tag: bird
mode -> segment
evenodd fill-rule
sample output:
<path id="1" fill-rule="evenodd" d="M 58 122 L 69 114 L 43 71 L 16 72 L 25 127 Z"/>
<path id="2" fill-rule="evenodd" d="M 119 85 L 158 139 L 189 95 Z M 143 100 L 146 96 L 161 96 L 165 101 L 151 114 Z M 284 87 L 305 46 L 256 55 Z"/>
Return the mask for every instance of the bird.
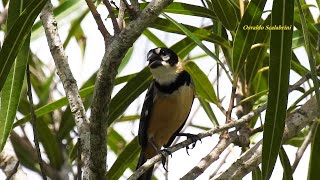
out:
<path id="1" fill-rule="evenodd" d="M 140 118 L 138 136 L 139 143 L 141 147 L 141 152 L 138 160 L 137 169 L 145 163 L 149 159 L 156 155 L 160 152 L 162 147 L 166 148 L 170 146 L 174 140 L 176 136 L 188 136 L 188 133 L 179 133 L 184 126 L 189 115 L 195 95 L 195 90 L 191 75 L 185 70 L 182 63 L 175 52 L 168 48 L 158 47 L 149 51 L 147 55 L 148 66 L 153 77 L 153 80 L 147 92 L 142 109 Z M 153 166 L 143 174 L 137 180 L 151 180 L 153 171 Z M 163 164 L 164 165 L 165 161 L 164 159 Z"/>

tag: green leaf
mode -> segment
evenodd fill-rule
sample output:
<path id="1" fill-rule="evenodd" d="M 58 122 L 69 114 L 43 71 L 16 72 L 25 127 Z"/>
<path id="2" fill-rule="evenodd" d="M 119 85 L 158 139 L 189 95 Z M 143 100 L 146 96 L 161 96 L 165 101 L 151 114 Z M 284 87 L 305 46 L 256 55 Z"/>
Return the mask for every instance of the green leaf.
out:
<path id="1" fill-rule="evenodd" d="M 121 154 L 120 154 L 115 162 L 107 173 L 107 179 L 110 180 L 118 180 L 126 169 L 129 167 L 130 163 L 134 161 L 139 153 L 140 149 L 138 142 L 138 138 L 136 136 L 126 147 Z"/>
<path id="2" fill-rule="evenodd" d="M 188 15 L 201 17 L 201 18 L 205 17 L 213 19 L 217 19 L 217 18 L 214 12 L 209 9 L 203 7 L 190 4 L 188 4 L 180 2 L 172 2 L 171 4 L 164 9 L 164 12 L 176 14 Z M 142 9 L 146 7 L 148 3 L 141 3 L 140 5 L 140 9 Z"/>
<path id="3" fill-rule="evenodd" d="M 252 180 L 262 180 L 261 175 L 261 171 L 258 165 L 252 172 Z"/>
<path id="4" fill-rule="evenodd" d="M 129 61 L 131 57 L 133 51 L 133 47 L 132 47 L 130 48 L 129 48 L 125 56 L 122 60 L 121 63 L 118 68 L 118 74 L 120 74 L 125 67 Z"/>
<path id="5" fill-rule="evenodd" d="M 23 11 L 7 35 L 3 43 L 3 45 L 0 51 L 0 64 L 3 66 L 0 66 L 0 91 L 1 91 L 7 78 L 7 77 L 16 57 L 28 35 L 29 34 L 34 21 L 46 3 L 48 1 L 44 0 L 34 0 L 33 2 L 29 4 L 27 8 Z"/>
<path id="6" fill-rule="evenodd" d="M 124 86 L 111 100 L 110 104 L 108 120 L 108 126 L 117 118 L 122 115 L 127 108 L 142 92 L 146 90 L 151 82 L 152 78 L 151 72 L 150 72 L 149 68 L 145 68 L 141 71 Z"/>
<path id="7" fill-rule="evenodd" d="M 249 27 L 261 27 L 263 28 L 262 24 L 259 23 L 261 19 L 262 14 L 266 1 L 267 0 L 252 0 L 249 4 L 245 11 L 243 16 L 240 22 L 240 24 L 237 30 L 234 42 L 233 56 L 233 60 L 232 67 L 234 74 L 237 75 L 245 64 L 245 59 L 246 59 L 253 44 L 259 31 L 264 31 L 264 29 L 252 30 L 246 29 Z"/>
<path id="8" fill-rule="evenodd" d="M 180 23 L 178 24 L 182 26 L 183 26 L 199 39 L 218 44 L 225 48 L 231 49 L 231 47 L 229 44 L 228 40 L 216 34 L 212 31 L 212 26 L 209 26 L 201 28 L 196 27 Z M 163 31 L 180 34 L 184 35 L 188 35 L 185 31 L 178 26 L 176 25 L 175 21 L 167 20 L 168 19 L 157 18 L 154 22 L 150 27 L 158 29 L 162 31 Z"/>
<path id="9" fill-rule="evenodd" d="M 212 53 L 201 41 L 200 39 L 191 32 L 183 25 L 177 22 L 173 19 L 166 15 L 167 14 L 162 13 L 162 15 L 173 23 L 181 30 L 191 39 L 202 49 L 210 56 L 215 60 L 217 61 L 227 74 L 228 75 L 228 72 L 224 65 L 217 56 Z M 229 80 L 231 80 L 232 79 L 228 76 Z"/>
<path id="10" fill-rule="evenodd" d="M 269 179 L 272 173 L 280 148 L 284 129 L 288 96 L 289 78 L 290 63 L 292 54 L 292 27 L 291 30 L 271 30 L 270 51 L 269 85 L 268 106 L 266 112 L 263 138 L 262 161 L 262 175 L 263 179 Z M 294 2 L 293 0 L 275 0 L 273 3 L 271 18 L 271 25 L 292 26 L 293 24 Z"/>
<path id="11" fill-rule="evenodd" d="M 114 131 L 114 128 L 109 127 L 108 130 L 107 139 L 109 140 L 107 141 L 110 148 L 114 153 L 118 155 L 124 148 L 127 142 L 125 140 L 115 129 Z"/>
<path id="12" fill-rule="evenodd" d="M 62 152 L 59 147 L 59 144 L 55 136 L 50 130 L 48 127 L 48 125 L 44 123 L 45 122 L 38 119 L 37 118 L 36 124 L 37 122 L 37 130 L 39 139 L 46 152 L 47 156 L 50 161 L 50 163 L 54 168 L 59 169 L 60 169 L 63 164 L 63 157 Z"/>
<path id="13" fill-rule="evenodd" d="M 181 59 L 184 59 L 197 45 L 194 41 L 187 37 L 183 39 L 176 43 L 172 46 L 171 47 L 170 49 L 174 51 Z"/>
<path id="14" fill-rule="evenodd" d="M 158 47 L 167 47 L 160 39 L 149 30 L 147 29 L 145 29 L 143 33 L 147 38 L 151 41 Z"/>
<path id="15" fill-rule="evenodd" d="M 208 116 L 209 118 L 216 127 L 217 125 L 218 127 L 219 123 L 210 105 L 210 104 L 200 97 L 198 97 L 200 103 L 202 107 Z"/>
<path id="16" fill-rule="evenodd" d="M 284 172 L 283 173 L 283 180 L 291 180 L 293 179 L 292 175 L 293 173 L 289 159 L 283 147 L 282 146 L 279 152 L 279 155 L 281 163 L 283 167 Z"/>
<path id="17" fill-rule="evenodd" d="M 232 31 L 236 29 L 239 21 L 239 9 L 237 9 L 231 4 L 229 0 L 217 0 L 213 1 L 211 0 L 213 9 L 216 15 L 221 22 L 224 27 L 229 30 Z"/>
<path id="18" fill-rule="evenodd" d="M 29 54 L 30 34 L 24 43 L 23 42 L 22 48 L 18 55 L 17 59 L 13 63 L 13 65 L 10 70 L 10 67 L 8 67 L 10 71 L 7 79 L 1 92 L 1 96 L 0 116 L 0 153 L 5 145 L 8 137 L 12 129 L 16 114 L 20 98 L 22 87 L 24 80 L 25 73 L 27 61 L 28 61 Z M 21 3 L 10 3 L 9 6 L 8 24 L 8 28 L 11 28 L 18 17 L 20 13 L 23 9 L 22 8 L 27 6 L 29 2 L 25 1 L 18 1 Z"/>
<path id="19" fill-rule="evenodd" d="M 219 102 L 216 96 L 215 92 L 211 83 L 208 78 L 203 72 L 194 62 L 190 61 L 185 64 L 185 68 L 187 72 L 189 72 L 192 77 L 195 86 L 196 92 L 196 94 L 200 97 L 205 99 L 217 105 L 219 104 Z"/>
<path id="20" fill-rule="evenodd" d="M 308 180 L 312 180 L 317 179 L 320 177 L 320 173 L 319 169 L 320 165 L 320 127 L 319 123 L 317 123 L 315 129 L 314 135 L 311 142 L 311 148 L 309 164 L 308 175 Z"/>
<path id="21" fill-rule="evenodd" d="M 313 54 L 309 34 L 309 30 L 306 22 L 305 15 L 302 10 L 301 5 L 299 0 L 297 0 L 296 3 L 298 7 L 300 18 L 301 20 L 302 30 L 304 37 L 305 42 L 305 46 L 309 61 L 311 72 L 311 77 L 314 84 L 315 90 L 315 94 L 317 101 L 318 108 L 320 109 L 320 97 L 319 86 L 319 82 L 317 77 L 316 62 L 315 57 L 317 56 L 313 56 Z M 316 31 L 318 35 L 319 35 L 319 32 Z M 315 54 L 317 53 L 316 51 Z"/>

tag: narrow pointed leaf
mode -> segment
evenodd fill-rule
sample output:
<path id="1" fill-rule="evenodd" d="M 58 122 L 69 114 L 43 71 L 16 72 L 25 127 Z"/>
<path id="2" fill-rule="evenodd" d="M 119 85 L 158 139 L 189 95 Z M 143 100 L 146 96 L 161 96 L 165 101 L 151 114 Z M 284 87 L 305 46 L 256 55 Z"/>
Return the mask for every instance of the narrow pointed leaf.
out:
<path id="1" fill-rule="evenodd" d="M 216 96 L 215 92 L 211 83 L 208 78 L 203 72 L 194 62 L 190 61 L 189 62 L 185 64 L 185 68 L 190 74 L 191 75 L 195 86 L 196 92 L 197 95 L 215 104 L 219 104 L 219 102 Z"/>
<path id="2" fill-rule="evenodd" d="M 143 33 L 147 38 L 151 41 L 158 47 L 167 47 L 161 40 L 148 29 L 145 29 Z"/>
<path id="3" fill-rule="evenodd" d="M 4 86 L 1 92 L 0 123 L 0 151 L 2 150 L 12 129 L 18 106 L 20 98 L 23 83 L 24 79 L 26 66 L 28 60 L 29 54 L 30 32 L 27 39 L 23 44 L 22 48 L 18 55 L 17 59 L 14 62 L 10 70 L 10 67 L 8 67 L 10 71 L 8 77 L 4 84 Z M 25 1 L 21 1 L 9 4 L 9 12 L 7 24 L 9 30 L 12 27 L 19 16 L 20 12 L 22 12 L 25 7 L 29 4 L 28 0 L 23 0 Z"/>
<path id="4" fill-rule="evenodd" d="M 292 173 L 293 175 L 293 173 L 289 159 L 283 147 L 281 147 L 279 154 L 280 160 L 284 171 L 283 174 L 283 180 L 293 180 Z"/>
<path id="5" fill-rule="evenodd" d="M 271 30 L 270 51 L 269 82 L 268 106 L 266 112 L 263 138 L 262 161 L 262 175 L 264 180 L 268 180 L 271 175 L 280 149 L 284 129 L 288 96 L 289 78 L 290 62 L 292 55 L 292 27 L 291 30 Z M 294 0 L 274 0 L 271 17 L 271 26 L 277 25 L 286 26 L 293 26 Z"/>
<path id="6" fill-rule="evenodd" d="M 310 30 L 308 28 L 307 23 L 305 17 L 306 16 L 303 12 L 302 8 L 301 7 L 300 1 L 297 0 L 296 3 L 298 7 L 300 18 L 301 20 L 302 30 L 305 42 L 305 46 L 309 61 L 311 72 L 311 77 L 314 84 L 315 90 L 315 94 L 317 101 L 317 103 L 320 110 L 320 99 L 319 82 L 317 77 L 316 62 L 316 60 L 315 59 L 317 51 L 313 53 L 310 40 L 309 34 Z M 317 32 L 315 33 L 311 33 L 317 35 L 316 38 L 319 38 L 320 36 L 320 32 L 315 31 Z M 315 56 L 313 55 L 314 53 L 315 55 Z M 317 46 L 319 46 L 318 44 Z"/>
<path id="7" fill-rule="evenodd" d="M 36 18 L 46 3 L 48 1 L 44 0 L 35 0 L 29 4 L 27 8 L 23 11 L 13 26 L 10 30 L 3 43 L 3 45 L 0 51 L 0 64 L 3 66 L 0 66 L 0 91 L 1 91 L 3 87 L 13 63 L 25 40 L 30 32 L 32 26 Z"/>
<path id="8" fill-rule="evenodd" d="M 219 123 L 209 103 L 200 97 L 197 99 L 199 100 L 202 107 L 206 113 L 209 118 L 216 127 L 217 125 L 218 127 Z"/>
<path id="9" fill-rule="evenodd" d="M 151 82 L 152 78 L 151 72 L 150 72 L 149 68 L 146 68 L 141 71 L 124 86 L 111 100 L 110 104 L 108 120 L 108 126 L 117 118 L 124 113 L 124 112 L 127 108 L 142 92 L 146 90 Z"/>
<path id="10" fill-rule="evenodd" d="M 316 126 L 313 138 L 311 144 L 311 148 L 309 165 L 308 174 L 308 180 L 312 180 L 317 179 L 320 177 L 320 173 L 319 169 L 320 165 L 320 126 L 318 122 L 316 125 Z"/>
<path id="11" fill-rule="evenodd" d="M 214 12 L 222 24 L 225 28 L 231 31 L 235 30 L 238 24 L 239 18 L 239 13 L 240 11 L 233 6 L 229 0 L 214 0 L 216 1 L 212 1 L 212 4 Z"/>
<path id="12" fill-rule="evenodd" d="M 260 24 L 260 21 L 264 7 L 266 3 L 266 0 L 252 0 L 249 4 L 245 11 L 243 16 L 240 22 L 240 24 L 237 30 L 235 39 L 234 43 L 233 56 L 233 60 L 232 67 L 234 74 L 238 74 L 239 72 L 242 68 L 248 55 L 251 48 L 256 38 L 257 33 L 260 31 L 265 31 L 263 28 L 262 24 Z M 257 27 L 258 29 L 251 30 L 250 27 Z"/>
<path id="13" fill-rule="evenodd" d="M 128 144 L 121 154 L 120 154 L 115 162 L 107 173 L 107 179 L 110 180 L 118 180 L 126 169 L 129 167 L 130 163 L 130 162 L 134 161 L 139 153 L 140 149 L 137 137 L 136 137 Z"/>

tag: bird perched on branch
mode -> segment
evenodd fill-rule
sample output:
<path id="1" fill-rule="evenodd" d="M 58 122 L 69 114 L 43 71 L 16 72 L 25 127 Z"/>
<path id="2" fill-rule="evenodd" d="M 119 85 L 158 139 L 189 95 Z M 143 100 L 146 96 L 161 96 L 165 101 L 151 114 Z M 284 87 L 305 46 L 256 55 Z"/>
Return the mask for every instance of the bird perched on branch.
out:
<path id="1" fill-rule="evenodd" d="M 146 95 L 141 114 L 138 137 L 139 137 L 139 143 L 142 148 L 138 163 L 137 169 L 145 163 L 149 159 L 161 152 L 161 147 L 169 147 L 174 140 L 176 136 L 185 136 L 189 137 L 190 134 L 180 133 L 187 119 L 191 109 L 195 92 L 193 83 L 190 74 L 186 71 L 185 71 L 181 62 L 180 63 L 178 57 L 172 50 L 165 48 L 156 48 L 148 51 L 147 59 L 149 62 L 148 68 L 149 67 L 153 76 L 153 81 L 150 86 Z M 150 180 L 152 176 L 153 168 L 152 167 L 138 179 L 141 180 Z M 163 164 L 166 163 L 164 159 Z"/>

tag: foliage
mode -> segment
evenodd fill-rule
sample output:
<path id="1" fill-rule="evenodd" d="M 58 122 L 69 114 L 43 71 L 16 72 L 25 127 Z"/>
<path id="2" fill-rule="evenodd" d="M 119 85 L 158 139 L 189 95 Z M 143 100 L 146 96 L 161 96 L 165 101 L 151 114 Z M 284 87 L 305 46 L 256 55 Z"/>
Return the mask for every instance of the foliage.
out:
<path id="1" fill-rule="evenodd" d="M 319 128 L 306 128 L 296 137 L 287 142 L 281 141 L 286 116 L 298 108 L 298 104 L 302 104 L 311 97 L 310 94 L 316 94 L 319 101 L 319 85 L 317 67 L 320 63 L 320 53 L 319 49 L 320 31 L 319 17 L 315 17 L 311 10 L 320 4 L 311 5 L 302 0 L 274 0 L 272 9 L 268 0 L 252 0 L 248 3 L 240 4 L 238 0 L 207 0 L 195 5 L 188 1 L 171 3 L 141 36 L 147 38 L 147 46 L 136 43 L 127 53 L 119 68 L 109 109 L 107 137 L 108 150 L 117 158 L 113 164 L 108 164 L 109 170 L 106 177 L 117 179 L 124 176 L 126 169 L 134 170 L 139 150 L 139 146 L 135 137 L 128 138 L 128 131 L 137 132 L 134 125 L 139 118 L 143 94 L 151 82 L 152 76 L 148 69 L 139 66 L 139 70 L 132 72 L 130 67 L 145 61 L 145 56 L 137 60 L 135 53 L 143 50 L 145 52 L 155 46 L 168 47 L 175 51 L 185 64 L 185 69 L 192 75 L 196 88 L 196 110 L 190 114 L 190 125 L 200 130 L 206 130 L 225 123 L 225 115 L 231 98 L 232 118 L 239 118 L 268 101 L 268 106 L 265 117 L 261 117 L 261 122 L 256 116 L 247 127 L 251 130 L 264 125 L 264 139 L 261 171 L 258 166 L 252 173 L 254 179 L 268 179 L 271 175 L 279 154 L 284 171 L 284 179 L 291 179 L 294 171 L 290 166 L 291 157 L 285 153 L 284 142 L 289 146 L 300 148 L 311 129 L 316 129 L 311 140 L 311 151 L 308 178 L 312 179 L 320 173 L 316 170 L 319 165 Z M 21 164 L 36 173 L 40 173 L 32 146 L 24 147 L 20 144 L 32 144 L 32 139 L 25 135 L 30 133 L 29 122 L 31 118 L 24 77 L 26 64 L 30 64 L 33 92 L 36 98 L 35 111 L 37 118 L 38 132 L 44 153 L 48 158 L 46 164 L 53 172 L 62 172 L 63 168 L 68 170 L 67 174 L 76 176 L 76 151 L 78 146 L 77 139 L 77 129 L 67 99 L 63 94 L 60 83 L 51 62 L 40 56 L 31 45 L 39 44 L 44 35 L 40 20 L 36 20 L 46 0 L 21 1 L 24 7 L 11 1 L 2 0 L 3 5 L 9 3 L 8 9 L 9 15 L 6 23 L 0 24 L 0 31 L 6 35 L 1 39 L 0 63 L 0 151 L 10 141 Z M 84 2 L 75 0 L 60 0 L 54 11 L 60 26 L 68 29 L 64 34 L 66 38 L 63 44 L 64 48 L 75 47 L 80 49 L 78 65 L 88 60 L 99 65 L 99 59 L 90 59 L 87 46 L 90 42 L 87 38 L 86 26 L 95 26 L 92 15 Z M 88 75 L 79 91 L 89 115 L 97 71 Z M 301 97 L 292 97 L 288 100 L 289 83 L 294 82 L 309 73 L 312 78 L 299 89 Z M 198 109 L 203 109 L 203 113 L 211 124 L 204 125 L 197 122 L 197 114 L 201 113 Z M 279 25 L 290 27 L 286 30 L 270 30 L 266 28 Z M 180 23 L 180 17 L 201 20 L 201 24 L 194 21 Z M 231 87 L 237 87 L 236 98 L 232 100 Z M 129 125 L 133 129 L 127 130 L 125 135 L 120 127 Z M 125 24 L 132 20 L 128 12 L 125 15 Z M 167 35 L 175 39 L 174 43 L 168 42 L 166 37 L 161 35 Z M 262 131 L 250 135 L 253 140 Z M 6 9 L 0 6 L 0 17 Z M 104 6 L 99 0 L 96 5 L 100 8 Z M 148 4 L 144 2 L 139 4 L 142 9 Z M 259 30 L 249 30 L 248 28 L 264 28 Z M 298 55 L 302 50 L 307 56 Z M 115 14 L 118 15 L 118 9 L 114 8 Z M 16 136 L 20 129 L 24 132 Z M 267 6 L 271 11 L 264 11 Z M 249 141 L 254 145 L 255 140 Z"/>

